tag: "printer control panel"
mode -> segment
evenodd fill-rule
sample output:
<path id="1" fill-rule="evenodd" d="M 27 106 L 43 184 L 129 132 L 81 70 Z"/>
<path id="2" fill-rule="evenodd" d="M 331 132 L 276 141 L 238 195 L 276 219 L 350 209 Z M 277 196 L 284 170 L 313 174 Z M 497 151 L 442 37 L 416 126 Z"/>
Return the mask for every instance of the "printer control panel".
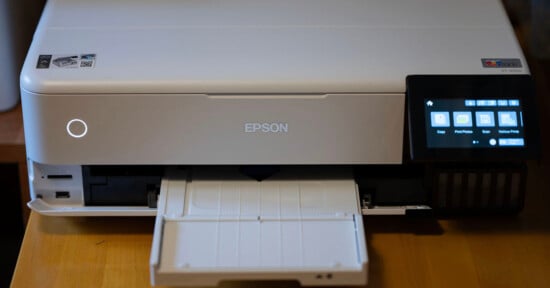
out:
<path id="1" fill-rule="evenodd" d="M 494 160 L 527 159 L 537 154 L 539 141 L 533 90 L 529 75 L 498 76 L 494 75 L 419 75 L 407 77 L 408 116 L 411 156 L 413 160 Z"/>
<path id="2" fill-rule="evenodd" d="M 428 148 L 488 148 L 511 147 L 525 147 L 525 139 L 523 115 L 519 99 L 425 99 L 426 140 Z"/>

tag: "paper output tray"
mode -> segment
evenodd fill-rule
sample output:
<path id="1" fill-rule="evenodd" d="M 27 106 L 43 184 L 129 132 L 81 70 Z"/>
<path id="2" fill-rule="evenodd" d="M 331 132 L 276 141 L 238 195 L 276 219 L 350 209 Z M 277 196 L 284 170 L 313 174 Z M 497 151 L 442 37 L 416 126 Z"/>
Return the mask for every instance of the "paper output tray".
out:
<path id="1" fill-rule="evenodd" d="M 217 286 L 221 281 L 244 280 L 296 280 L 302 285 L 364 285 L 367 281 L 367 255 L 364 231 L 355 182 L 351 177 L 344 179 L 268 179 L 261 182 L 223 173 L 223 178 L 194 172 L 192 177 L 186 171 L 172 172 L 162 181 L 151 256 L 151 279 L 153 285 L 184 286 Z"/>

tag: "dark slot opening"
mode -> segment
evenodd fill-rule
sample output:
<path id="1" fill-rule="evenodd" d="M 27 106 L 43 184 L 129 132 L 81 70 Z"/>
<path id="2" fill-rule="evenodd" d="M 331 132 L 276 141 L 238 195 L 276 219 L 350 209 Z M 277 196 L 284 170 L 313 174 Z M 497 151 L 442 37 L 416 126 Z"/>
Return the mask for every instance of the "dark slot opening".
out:
<path id="1" fill-rule="evenodd" d="M 70 198 L 70 192 L 68 191 L 56 191 L 55 193 L 55 197 L 58 198 Z"/>
<path id="2" fill-rule="evenodd" d="M 50 179 L 71 179 L 74 177 L 70 174 L 60 174 L 58 175 L 47 175 L 47 178 Z"/>
<path id="3" fill-rule="evenodd" d="M 119 165 L 110 166 L 93 165 L 89 166 L 83 166 L 83 181 L 85 206 L 148 206 L 152 208 L 156 205 L 156 197 L 160 190 L 161 179 L 165 168 L 164 166 L 149 166 L 131 165 L 129 166 Z"/>

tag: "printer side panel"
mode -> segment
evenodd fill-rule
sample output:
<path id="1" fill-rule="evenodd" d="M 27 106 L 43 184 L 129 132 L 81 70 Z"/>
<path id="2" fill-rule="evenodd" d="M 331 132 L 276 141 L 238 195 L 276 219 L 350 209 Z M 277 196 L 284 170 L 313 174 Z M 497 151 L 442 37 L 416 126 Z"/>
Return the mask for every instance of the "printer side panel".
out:
<path id="1" fill-rule="evenodd" d="M 41 164 L 60 165 L 180 165 L 313 164 L 401 164 L 403 155 L 403 146 L 405 95 L 399 94 L 284 95 L 250 96 L 221 95 L 213 96 L 194 94 L 47 95 L 30 93 L 23 90 L 23 105 L 28 158 Z"/>

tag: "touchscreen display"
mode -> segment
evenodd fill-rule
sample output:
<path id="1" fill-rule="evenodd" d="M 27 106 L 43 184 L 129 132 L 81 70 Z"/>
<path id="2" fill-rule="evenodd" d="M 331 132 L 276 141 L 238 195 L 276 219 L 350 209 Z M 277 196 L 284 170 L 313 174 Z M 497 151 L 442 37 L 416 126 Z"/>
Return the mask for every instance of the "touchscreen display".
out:
<path id="1" fill-rule="evenodd" d="M 523 121 L 523 113 L 521 107 L 520 99 L 482 99 L 438 98 L 436 99 L 424 99 L 426 134 L 426 143 L 428 148 L 502 148 L 525 147 L 525 140 Z"/>
<path id="2" fill-rule="evenodd" d="M 540 142 L 533 81 L 529 75 L 408 75 L 407 80 L 407 94 L 410 158 L 414 161 L 501 161 L 534 159 L 538 157 Z"/>

